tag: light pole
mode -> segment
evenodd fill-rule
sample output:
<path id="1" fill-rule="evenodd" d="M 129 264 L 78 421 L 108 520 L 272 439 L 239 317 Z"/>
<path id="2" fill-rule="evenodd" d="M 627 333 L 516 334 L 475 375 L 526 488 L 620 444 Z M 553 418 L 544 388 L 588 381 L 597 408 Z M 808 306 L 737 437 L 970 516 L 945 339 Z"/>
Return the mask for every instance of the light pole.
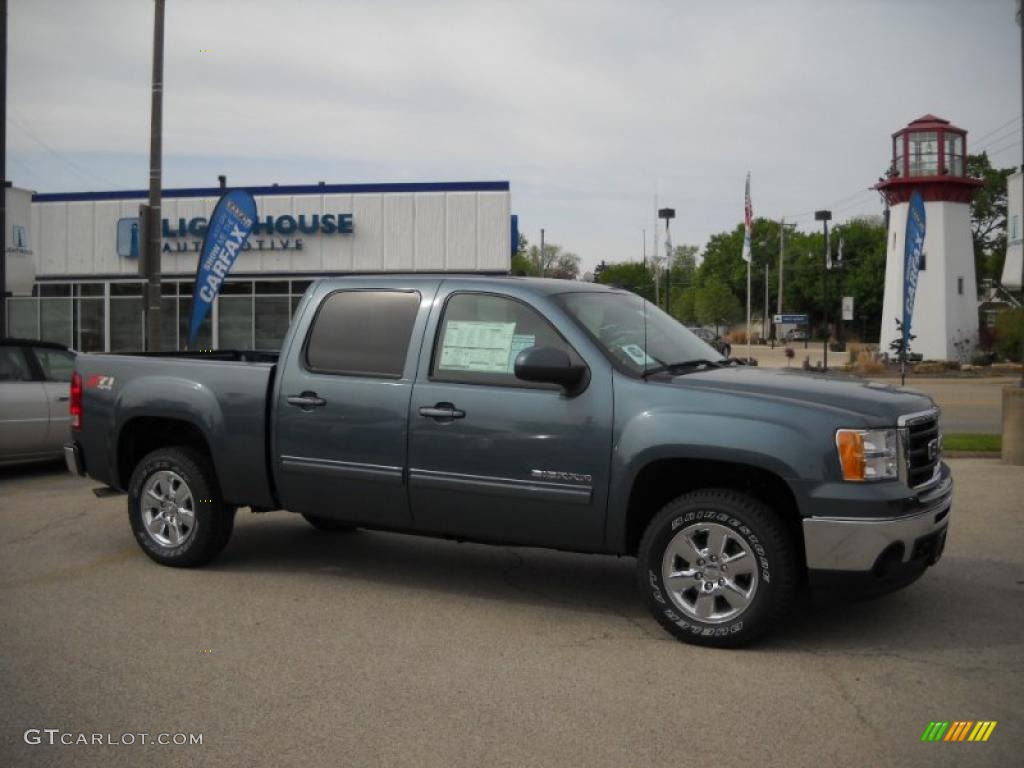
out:
<path id="1" fill-rule="evenodd" d="M 665 256 L 666 260 L 667 272 L 670 276 L 671 262 L 672 255 L 671 250 L 670 221 L 675 218 L 675 209 L 671 208 L 662 208 L 658 210 L 658 217 L 665 220 L 666 242 L 666 251 Z M 668 311 L 670 299 L 669 294 L 670 288 L 666 280 L 666 311 Z"/>
<path id="2" fill-rule="evenodd" d="M 823 270 L 822 274 L 823 296 L 823 319 L 824 329 L 823 354 L 823 372 L 828 370 L 828 345 L 829 339 L 828 316 L 828 292 L 827 277 L 829 256 L 828 223 L 833 216 L 830 210 L 820 210 L 815 212 L 815 220 L 823 222 L 824 241 L 823 246 Z"/>
<path id="3" fill-rule="evenodd" d="M 161 161 L 164 19 L 165 0 L 155 0 L 151 109 L 151 134 L 149 200 L 145 210 L 146 216 L 141 231 L 145 233 L 143 266 L 146 282 L 146 294 L 144 300 L 146 323 L 145 350 L 150 351 L 161 351 L 161 222 Z"/>

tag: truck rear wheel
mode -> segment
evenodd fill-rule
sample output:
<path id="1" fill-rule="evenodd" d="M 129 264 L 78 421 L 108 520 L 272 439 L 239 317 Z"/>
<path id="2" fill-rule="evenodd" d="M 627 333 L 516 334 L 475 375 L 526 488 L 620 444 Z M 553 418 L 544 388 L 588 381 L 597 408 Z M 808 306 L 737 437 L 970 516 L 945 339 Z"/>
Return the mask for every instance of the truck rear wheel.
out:
<path id="1" fill-rule="evenodd" d="M 224 503 L 220 496 L 214 472 L 206 456 L 187 448 L 175 447 L 158 449 L 145 456 L 135 468 L 128 488 L 128 507 L 130 524 L 137 541 L 145 553 L 153 560 L 164 565 L 180 567 L 192 567 L 206 564 L 224 549 L 233 531 L 235 508 Z"/>
<path id="2" fill-rule="evenodd" d="M 638 575 L 641 589 L 657 621 L 673 635 L 684 642 L 717 647 L 737 647 L 748 643 L 770 629 L 789 610 L 795 600 L 799 573 L 797 548 L 781 520 L 763 503 L 744 494 L 723 488 L 686 493 L 666 505 L 652 520 L 643 535 L 638 554 Z"/>

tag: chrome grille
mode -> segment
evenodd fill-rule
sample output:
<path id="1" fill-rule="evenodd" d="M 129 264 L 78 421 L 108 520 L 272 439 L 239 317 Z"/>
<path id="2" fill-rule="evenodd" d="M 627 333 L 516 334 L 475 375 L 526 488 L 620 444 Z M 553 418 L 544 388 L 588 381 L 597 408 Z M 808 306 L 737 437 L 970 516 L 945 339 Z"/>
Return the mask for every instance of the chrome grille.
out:
<path id="1" fill-rule="evenodd" d="M 901 419 L 907 474 L 907 484 L 914 488 L 925 485 L 932 481 L 937 471 L 941 457 L 941 437 L 937 410 L 921 414 L 914 414 Z"/>

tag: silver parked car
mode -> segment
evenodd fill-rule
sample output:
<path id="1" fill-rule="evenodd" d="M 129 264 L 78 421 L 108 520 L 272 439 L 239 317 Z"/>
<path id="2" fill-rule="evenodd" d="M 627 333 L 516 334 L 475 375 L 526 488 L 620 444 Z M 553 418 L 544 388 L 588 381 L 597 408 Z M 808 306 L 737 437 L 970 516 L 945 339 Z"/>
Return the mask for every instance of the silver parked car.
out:
<path id="1" fill-rule="evenodd" d="M 63 456 L 63 444 L 70 440 L 70 418 L 69 409 L 70 381 L 74 366 L 74 353 L 62 345 L 34 340 L 0 339 L 0 466 L 59 458 Z"/>

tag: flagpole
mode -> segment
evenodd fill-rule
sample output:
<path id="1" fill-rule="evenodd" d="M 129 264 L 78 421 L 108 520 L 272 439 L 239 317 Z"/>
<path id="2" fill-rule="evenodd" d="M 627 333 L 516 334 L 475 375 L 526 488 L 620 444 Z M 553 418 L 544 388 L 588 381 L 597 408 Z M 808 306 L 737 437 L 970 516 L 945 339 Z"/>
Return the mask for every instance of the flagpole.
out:
<path id="1" fill-rule="evenodd" d="M 752 357 L 751 346 L 751 271 L 752 253 L 750 258 L 747 262 L 747 353 L 748 351 L 747 360 L 748 366 L 751 362 Z"/>

